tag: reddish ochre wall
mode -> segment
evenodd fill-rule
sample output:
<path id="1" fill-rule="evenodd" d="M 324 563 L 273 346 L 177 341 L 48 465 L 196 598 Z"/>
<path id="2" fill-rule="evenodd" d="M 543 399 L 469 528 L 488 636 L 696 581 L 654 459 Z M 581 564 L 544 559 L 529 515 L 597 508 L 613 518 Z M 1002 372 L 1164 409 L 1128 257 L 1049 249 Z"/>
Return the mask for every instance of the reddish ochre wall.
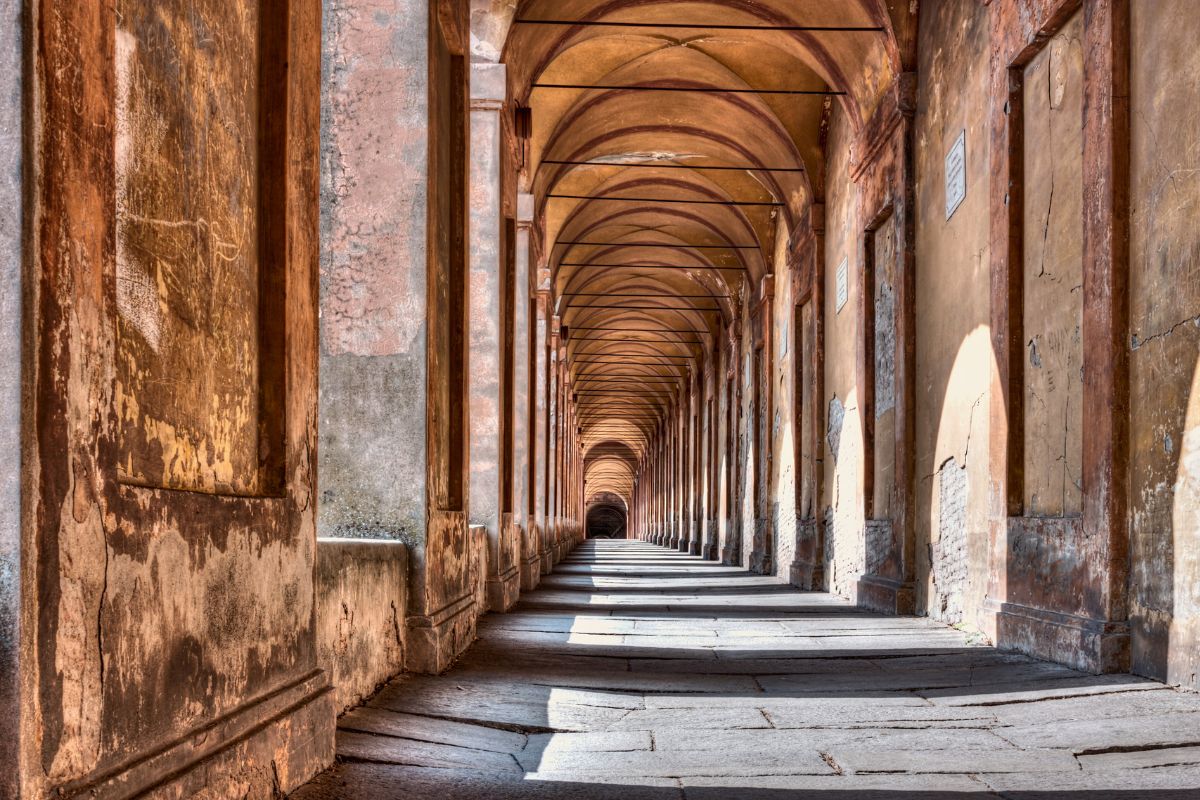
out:
<path id="1" fill-rule="evenodd" d="M 989 188 L 988 119 L 981 111 L 989 102 L 989 21 L 987 9 L 980 3 L 922 4 L 914 142 L 916 181 L 916 254 L 918 269 L 916 288 L 916 480 L 915 491 L 918 582 L 918 607 L 944 621 L 975 623 L 982 608 L 987 572 L 988 395 L 992 361 L 989 332 L 988 209 Z M 946 214 L 945 159 L 960 134 L 965 134 L 966 195 L 949 220 Z"/>
<path id="2" fill-rule="evenodd" d="M 1130 506 L 1132 563 L 1131 600 L 1133 668 L 1137 672 L 1200 690 L 1200 248 L 1195 227 L 1200 216 L 1200 48 L 1200 20 L 1189 0 L 1131 2 L 1131 245 L 1129 290 L 1131 395 Z"/>
<path id="3" fill-rule="evenodd" d="M 212 797 L 289 791 L 332 759 L 332 708 L 325 675 L 317 669 L 314 630 L 317 192 L 319 5 L 311 0 L 287 3 L 270 0 L 259 7 L 265 25 L 210 4 L 159 3 L 154 19 L 104 4 L 36 4 L 32 111 L 37 127 L 31 270 L 31 358 L 23 364 L 33 393 L 33 431 L 23 457 L 31 514 L 24 545 L 33 565 L 24 588 L 24 777 L 30 798 L 56 790 L 135 794 L 170 776 L 170 791 Z M 271 153 L 236 147 L 237 141 L 274 143 Z M 188 736 L 211 724 L 220 735 Z M 205 138 L 215 118 L 229 126 Z M 222 47 L 206 47 L 216 32 Z"/>

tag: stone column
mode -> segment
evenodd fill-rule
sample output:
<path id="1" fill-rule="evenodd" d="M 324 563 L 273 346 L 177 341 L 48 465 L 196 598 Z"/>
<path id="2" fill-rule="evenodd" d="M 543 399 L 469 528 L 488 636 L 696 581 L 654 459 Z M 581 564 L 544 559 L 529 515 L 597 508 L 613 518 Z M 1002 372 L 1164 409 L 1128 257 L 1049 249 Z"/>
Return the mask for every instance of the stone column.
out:
<path id="1" fill-rule="evenodd" d="M 549 573 L 554 563 L 554 548 L 558 533 L 558 519 L 557 490 L 560 477 L 558 466 L 559 446 L 558 404 L 559 388 L 558 351 L 560 318 L 555 314 L 547 319 L 547 399 L 546 416 L 547 438 L 547 515 L 542 544 L 541 567 L 543 574 Z"/>
<path id="2" fill-rule="evenodd" d="M 772 574 L 774 569 L 774 530 L 771 497 L 772 475 L 772 447 L 771 442 L 774 372 L 773 316 L 774 282 L 772 275 L 765 275 L 760 282 L 754 348 L 762 353 L 751 361 L 754 372 L 751 385 L 756 394 L 751 405 L 754 411 L 751 423 L 755 428 L 750 434 L 756 443 L 754 448 L 755 468 L 754 526 L 750 562 L 750 569 L 759 574 Z"/>
<path id="3" fill-rule="evenodd" d="M 514 245 L 515 259 L 513 285 L 507 290 L 514 292 L 514 317 L 512 321 L 514 345 L 513 360 L 513 446 L 514 523 L 520 537 L 520 579 L 522 592 L 532 590 L 540 580 L 540 570 L 529 568 L 536 559 L 535 490 L 533 440 L 535 426 L 531 426 L 532 416 L 531 372 L 532 338 L 536 335 L 531 276 L 531 233 L 535 198 L 530 194 L 519 194 L 517 202 L 516 239 Z"/>
<path id="4" fill-rule="evenodd" d="M 558 527 L 554 558 L 556 564 L 565 555 L 573 511 L 571 506 L 572 474 L 571 469 L 574 438 L 569 403 L 570 392 L 569 377 L 566 360 L 566 343 L 560 336 L 557 352 L 558 385 L 559 449 L 559 470 L 560 478 L 557 491 L 558 501 Z"/>
<path id="5" fill-rule="evenodd" d="M 741 353 L 742 322 L 736 317 L 730 321 L 727 331 L 725 386 L 726 439 L 725 444 L 725 500 L 726 504 L 725 541 L 722 550 L 722 562 L 729 565 L 739 565 L 741 556 L 742 481 L 740 435 L 743 424 L 740 419 L 742 398 Z"/>
<path id="6" fill-rule="evenodd" d="M 519 592 L 519 544 L 511 513 L 502 516 L 501 479 L 502 435 L 501 412 L 504 395 L 502 324 L 512 324 L 503 318 L 504 256 L 501 210 L 501 116 L 506 94 L 506 69 L 504 64 L 478 63 L 471 64 L 470 145 L 470 217 L 469 238 L 470 278 L 470 352 L 469 356 L 470 454 L 469 524 L 484 526 L 488 536 L 487 592 L 489 609 L 505 611 L 515 603 Z"/>
<path id="7" fill-rule="evenodd" d="M 706 488 L 704 467 L 706 459 L 704 414 L 705 408 L 705 383 L 702 365 L 698 370 L 693 386 L 693 410 L 692 414 L 694 443 L 693 447 L 692 478 L 693 489 L 692 498 L 692 528 L 689 541 L 689 554 L 700 555 L 704 532 L 705 506 L 704 500 Z"/>
<path id="8" fill-rule="evenodd" d="M 678 550 L 685 539 L 685 530 L 687 525 L 686 492 L 687 430 L 686 415 L 687 417 L 685 391 L 680 389 L 677 397 L 674 415 L 674 433 L 673 440 L 675 447 L 675 452 L 672 466 L 674 491 L 673 498 L 673 512 L 674 518 L 671 547 Z"/>
<path id="9" fill-rule="evenodd" d="M 455 68 L 453 57 L 465 53 L 465 38 L 431 50 L 428 40 L 454 30 L 431 3 L 398 3 L 404 13 L 376 14 L 371 4 L 347 2 L 326 9 L 323 77 L 320 434 L 320 536 L 399 539 L 410 547 L 407 669 L 440 672 L 472 641 L 478 612 L 476 586 L 483 572 L 469 555 L 466 500 L 470 490 L 465 447 L 470 435 L 465 404 L 468 353 L 470 244 L 462 238 L 470 224 L 470 119 L 455 112 L 469 100 L 469 75 Z M 431 128 L 432 120 L 451 120 L 445 127 Z"/>
<path id="10" fill-rule="evenodd" d="M 681 394 L 680 417 L 680 424 L 682 451 L 680 479 L 681 493 L 681 522 L 678 545 L 680 552 L 689 552 L 694 520 L 692 499 L 694 490 L 693 477 L 693 461 L 695 457 L 695 447 L 692 405 L 693 401 L 691 376 L 690 373 Z"/>
<path id="11" fill-rule="evenodd" d="M 536 584 L 543 571 L 542 565 L 547 527 L 549 473 L 548 462 L 548 391 L 549 367 L 548 363 L 549 285 L 548 270 L 539 270 L 545 275 L 536 292 L 536 318 L 534 332 L 534 449 L 533 458 L 534 464 L 535 546 L 530 567 L 536 574 L 526 580 Z"/>

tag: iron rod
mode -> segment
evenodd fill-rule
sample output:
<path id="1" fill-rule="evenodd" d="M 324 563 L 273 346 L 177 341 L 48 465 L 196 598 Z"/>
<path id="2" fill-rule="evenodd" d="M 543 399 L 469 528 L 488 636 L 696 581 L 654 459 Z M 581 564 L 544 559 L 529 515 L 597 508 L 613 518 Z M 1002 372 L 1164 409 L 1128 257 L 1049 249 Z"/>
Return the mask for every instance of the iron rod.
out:
<path id="1" fill-rule="evenodd" d="M 543 83 L 534 83 L 531 89 L 574 90 L 633 91 L 653 91 L 710 94 L 792 95 L 805 96 L 842 96 L 844 92 L 828 90 L 773 89 L 764 89 L 746 88 L 742 89 L 711 87 L 697 87 L 634 85 L 602 85 Z"/>
<path id="2" fill-rule="evenodd" d="M 721 313 L 721 308 L 699 308 L 687 306 L 637 306 L 604 304 L 599 305 L 584 303 L 568 303 L 564 309 L 624 310 L 655 311 L 682 312 L 694 312 Z"/>
<path id="3" fill-rule="evenodd" d="M 880 26 L 829 26 L 807 25 L 753 25 L 725 23 L 684 23 L 625 21 L 538 19 L 521 18 L 513 21 L 513 25 L 536 25 L 568 27 L 602 27 L 701 30 L 733 30 L 771 32 L 839 32 L 843 33 L 858 32 L 880 33 L 885 30 Z"/>
<path id="4" fill-rule="evenodd" d="M 602 263 L 586 264 L 567 262 L 560 262 L 559 267 L 592 268 L 614 268 L 692 270 L 707 270 L 749 271 L 743 266 L 718 266 L 714 265 L 702 266 L 676 265 L 639 265 Z"/>
<path id="5" fill-rule="evenodd" d="M 683 249 L 761 249 L 760 245 L 737 245 L 731 244 L 725 245 L 684 244 L 639 242 L 618 242 L 556 241 L 554 246 L 588 246 L 611 247 L 637 247 Z"/>
<path id="6" fill-rule="evenodd" d="M 574 166 L 591 166 L 625 168 L 649 168 L 702 170 L 794 173 L 806 172 L 806 167 L 765 167 L 749 165 L 712 165 L 708 166 L 666 163 L 616 163 L 573 160 L 545 159 L 539 162 L 543 165 Z"/>
<path id="7" fill-rule="evenodd" d="M 635 198 L 551 193 L 547 195 L 547 199 L 562 199 L 608 201 L 620 201 L 693 205 L 749 206 L 783 207 L 784 203 L 776 201 L 734 201 L 712 200 L 673 199 L 659 198 Z"/>

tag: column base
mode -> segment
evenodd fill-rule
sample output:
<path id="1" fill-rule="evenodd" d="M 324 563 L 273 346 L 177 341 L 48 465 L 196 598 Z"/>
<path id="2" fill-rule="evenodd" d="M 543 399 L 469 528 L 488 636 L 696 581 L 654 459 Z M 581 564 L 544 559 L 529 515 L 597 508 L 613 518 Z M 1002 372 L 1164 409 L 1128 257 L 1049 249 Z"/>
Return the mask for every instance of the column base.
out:
<path id="1" fill-rule="evenodd" d="M 988 607 L 996 611 L 996 644 L 1000 649 L 1018 652 L 1038 658 L 1057 662 L 1078 670 L 1095 674 L 1123 673 L 1129 671 L 1130 657 L 1130 633 L 1128 622 L 1097 619 L 1043 610 L 1012 603 L 1001 603 L 997 606 L 989 600 Z"/>
<path id="2" fill-rule="evenodd" d="M 720 557 L 719 549 L 716 543 L 709 543 L 703 547 L 703 556 L 706 560 L 717 561 Z"/>
<path id="3" fill-rule="evenodd" d="M 506 574 L 487 581 L 488 603 L 488 611 L 504 613 L 508 611 L 517 603 L 521 591 L 522 577 L 521 572 L 517 566 L 513 566 Z"/>
<path id="4" fill-rule="evenodd" d="M 409 652 L 406 661 L 406 671 L 427 674 L 439 674 L 449 668 L 474 640 L 478 611 L 475 594 L 471 591 L 431 615 L 412 615 L 407 618 Z"/>
<path id="5" fill-rule="evenodd" d="M 759 517 L 755 520 L 755 530 L 753 540 L 753 548 L 750 557 L 750 570 L 756 574 L 767 575 L 773 574 L 774 568 L 774 562 L 772 550 L 774 526 L 771 519 Z"/>
<path id="6" fill-rule="evenodd" d="M 890 615 L 910 615 L 915 613 L 915 585 L 875 575 L 862 575 L 857 582 L 857 606 L 868 610 Z"/>
<path id="7" fill-rule="evenodd" d="M 793 561 L 790 567 L 789 578 L 789 583 L 793 586 L 803 590 L 816 591 L 823 590 L 825 582 L 824 565 L 805 561 Z"/>
<path id="8" fill-rule="evenodd" d="M 520 575 L 520 590 L 523 592 L 533 591 L 539 585 L 541 576 L 540 559 L 536 556 L 523 562 L 521 566 Z"/>

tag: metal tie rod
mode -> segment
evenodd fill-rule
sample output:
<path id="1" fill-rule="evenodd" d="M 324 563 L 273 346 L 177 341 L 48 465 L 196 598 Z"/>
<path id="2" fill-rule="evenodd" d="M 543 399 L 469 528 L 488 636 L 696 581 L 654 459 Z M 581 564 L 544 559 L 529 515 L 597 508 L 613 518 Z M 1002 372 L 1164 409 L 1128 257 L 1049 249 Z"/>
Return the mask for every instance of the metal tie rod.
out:
<path id="1" fill-rule="evenodd" d="M 621 201 L 663 204 L 706 205 L 737 206 L 757 206 L 782 207 L 784 203 L 776 201 L 753 201 L 719 200 L 676 199 L 658 198 L 621 197 L 551 193 L 546 198 L 551 199 L 585 200 L 598 201 Z"/>
<path id="2" fill-rule="evenodd" d="M 556 241 L 554 246 L 588 246 L 611 247 L 635 247 L 658 248 L 687 249 L 761 249 L 761 245 L 753 244 L 703 244 L 640 242 L 601 242 L 579 241 Z"/>
<path id="3" fill-rule="evenodd" d="M 705 266 L 673 265 L 640 265 L 601 263 L 588 264 L 560 262 L 559 267 L 616 269 L 620 268 L 635 269 L 701 270 L 709 270 L 748 271 L 745 266 L 715 266 L 711 265 Z"/>
<path id="4" fill-rule="evenodd" d="M 534 83 L 531 89 L 572 90 L 635 91 L 713 94 L 730 94 L 824 96 L 843 96 L 846 92 L 825 90 L 775 89 L 702 87 L 635 85 L 603 85 L 544 83 Z"/>
<path id="5" fill-rule="evenodd" d="M 576 166 L 591 166 L 625 168 L 653 168 L 732 171 L 799 173 L 807 171 L 804 167 L 770 167 L 750 165 L 711 165 L 707 166 L 669 163 L 620 163 L 572 160 L 543 159 L 539 165 Z"/>
<path id="6" fill-rule="evenodd" d="M 679 23 L 632 21 L 574 20 L 520 18 L 513 21 L 513 25 L 533 25 L 579 27 L 602 27 L 701 30 L 732 30 L 774 32 L 862 32 L 877 33 L 885 31 L 882 26 L 830 26 L 808 25 L 757 25 L 722 23 Z"/>

